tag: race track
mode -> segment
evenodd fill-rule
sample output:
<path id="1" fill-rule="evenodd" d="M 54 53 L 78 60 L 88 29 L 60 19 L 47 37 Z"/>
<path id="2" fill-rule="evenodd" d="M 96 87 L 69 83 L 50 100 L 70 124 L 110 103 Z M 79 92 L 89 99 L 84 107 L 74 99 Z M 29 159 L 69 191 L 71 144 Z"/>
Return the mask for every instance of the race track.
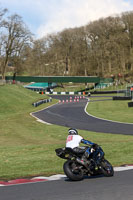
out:
<path id="1" fill-rule="evenodd" d="M 55 124 L 63 126 L 76 128 L 78 129 L 91 131 L 96 132 L 110 133 L 117 134 L 122 134 L 133 135 L 133 124 L 128 124 L 113 122 L 96 118 L 87 114 L 86 113 L 84 110 L 88 100 L 87 99 L 83 99 L 78 102 L 64 103 L 59 103 L 51 107 L 45 109 L 41 111 L 35 113 L 31 113 L 34 114 L 32 115 L 48 123 Z M 62 96 L 56 96 L 53 98 L 59 98 L 68 99 L 68 96 L 64 96 L 66 95 Z"/>
<path id="2" fill-rule="evenodd" d="M 129 171 L 117 172 L 116 172 L 114 177 L 106 178 L 108 177 L 99 177 L 84 179 L 83 181 L 75 182 L 61 180 L 55 181 L 50 181 L 38 183 L 34 183 L 21 185 L 8 186 L 4 187 L 0 187 L 0 199 L 3 200 L 132 200 L 133 198 L 133 188 L 132 184 L 133 170 L 127 170 Z"/>

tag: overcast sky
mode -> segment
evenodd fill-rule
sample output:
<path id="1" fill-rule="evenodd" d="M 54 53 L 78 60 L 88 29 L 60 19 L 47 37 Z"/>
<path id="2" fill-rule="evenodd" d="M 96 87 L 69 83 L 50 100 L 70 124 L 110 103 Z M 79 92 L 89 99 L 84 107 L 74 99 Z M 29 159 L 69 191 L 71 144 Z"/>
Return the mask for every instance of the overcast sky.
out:
<path id="1" fill-rule="evenodd" d="M 9 14 L 16 14 L 20 15 L 31 31 L 31 32 L 35 34 L 36 38 L 39 38 L 44 36 L 47 34 L 55 32 L 61 31 L 66 28 L 70 28 L 77 27 L 84 25 L 85 25 L 91 21 L 93 21 L 102 17 L 105 17 L 127 11 L 133 11 L 133 0 L 0 0 L 0 8 L 6 8 L 9 10 Z"/>

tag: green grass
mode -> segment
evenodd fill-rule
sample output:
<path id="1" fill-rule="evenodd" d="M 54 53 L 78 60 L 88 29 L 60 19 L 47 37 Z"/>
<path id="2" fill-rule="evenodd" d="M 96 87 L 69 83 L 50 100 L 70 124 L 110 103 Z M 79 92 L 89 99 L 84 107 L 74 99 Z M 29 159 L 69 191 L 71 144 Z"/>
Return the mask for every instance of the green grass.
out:
<path id="1" fill-rule="evenodd" d="M 122 122 L 133 123 L 133 107 L 128 107 L 128 102 L 130 101 L 122 100 L 124 101 L 112 100 L 110 101 L 104 101 L 90 102 L 88 105 L 87 112 L 95 116 L 106 119 L 111 120 Z M 101 97 L 99 98 L 90 98 L 90 100 L 100 100 L 107 99 L 105 98 L 101 98 Z M 110 98 L 108 97 L 107 97 L 108 100 Z"/>
<path id="2" fill-rule="evenodd" d="M 3 86 L 0 86 L 0 180 L 6 180 L 23 177 L 29 177 L 41 175 L 46 176 L 59 173 L 63 173 L 62 166 L 65 160 L 58 158 L 55 154 L 55 149 L 60 147 L 64 147 L 68 128 L 62 127 L 60 126 L 43 124 L 36 121 L 30 114 L 31 113 L 56 103 L 56 99 L 51 103 L 43 104 L 36 108 L 32 106 L 32 103 L 40 99 L 47 98 L 45 95 L 41 95 L 26 89 L 20 86 L 16 85 L 7 85 Z M 79 130 L 79 134 L 85 138 L 101 145 L 105 151 L 106 157 L 114 166 L 127 163 L 133 163 L 133 158 L 132 154 L 133 150 L 133 136 L 116 135 L 112 134 L 97 133 Z"/>

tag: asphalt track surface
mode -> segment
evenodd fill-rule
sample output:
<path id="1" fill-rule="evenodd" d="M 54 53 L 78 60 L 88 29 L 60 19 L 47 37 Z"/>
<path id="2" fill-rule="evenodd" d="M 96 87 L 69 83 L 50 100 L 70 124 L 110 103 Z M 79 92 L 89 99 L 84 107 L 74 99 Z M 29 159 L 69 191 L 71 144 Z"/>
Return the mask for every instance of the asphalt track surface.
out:
<path id="1" fill-rule="evenodd" d="M 87 114 L 84 110 L 86 105 L 88 101 L 88 99 L 82 99 L 78 101 L 80 102 L 59 103 L 53 106 L 38 112 L 32 114 L 36 117 L 43 121 L 47 122 L 48 123 L 55 124 L 68 127 L 72 127 L 78 129 L 91 131 L 96 132 L 109 133 L 118 134 L 133 135 L 133 124 L 127 124 L 114 122 L 96 118 L 92 116 Z M 63 99 L 67 99 L 71 97 L 65 96 L 54 96 L 54 98 Z"/>
<path id="2" fill-rule="evenodd" d="M 102 177 L 88 178 L 78 182 L 72 182 L 67 180 L 49 181 L 45 182 L 35 183 L 20 185 L 8 186 L 4 187 L 0 187 L 0 200 L 133 200 L 133 184 L 132 186 L 133 180 L 133 170 L 127 170 L 129 171 L 117 172 L 116 172 L 114 177 Z"/>

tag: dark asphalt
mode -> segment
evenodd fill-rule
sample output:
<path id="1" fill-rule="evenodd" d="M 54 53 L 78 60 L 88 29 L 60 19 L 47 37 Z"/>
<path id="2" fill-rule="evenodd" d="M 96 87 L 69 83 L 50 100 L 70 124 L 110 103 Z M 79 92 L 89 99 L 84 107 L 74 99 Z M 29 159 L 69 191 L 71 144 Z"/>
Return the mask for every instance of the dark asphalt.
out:
<path id="1" fill-rule="evenodd" d="M 133 170 L 128 170 L 130 171 L 116 172 L 114 177 L 108 177 L 110 178 L 105 177 L 89 178 L 79 182 L 73 182 L 61 180 L 59 181 L 51 181 L 45 182 L 20 185 L 14 186 L 10 186 L 0 187 L 0 199 L 3 200 L 132 200 L 133 198 L 133 185 L 132 187 L 133 179 L 132 181 L 133 174 Z"/>
<path id="2" fill-rule="evenodd" d="M 113 122 L 100 119 L 90 116 L 85 113 L 84 109 L 87 103 L 87 100 L 83 99 L 85 100 L 80 100 L 80 102 L 65 103 L 57 104 L 51 107 L 41 111 L 32 114 L 36 117 L 46 122 L 63 126 L 76 128 L 78 129 L 91 131 L 96 132 L 100 132 L 118 134 L 122 134 L 133 135 L 133 124 L 128 124 Z M 61 98 L 66 99 L 69 97 L 65 96 L 57 96 L 54 98 Z"/>

